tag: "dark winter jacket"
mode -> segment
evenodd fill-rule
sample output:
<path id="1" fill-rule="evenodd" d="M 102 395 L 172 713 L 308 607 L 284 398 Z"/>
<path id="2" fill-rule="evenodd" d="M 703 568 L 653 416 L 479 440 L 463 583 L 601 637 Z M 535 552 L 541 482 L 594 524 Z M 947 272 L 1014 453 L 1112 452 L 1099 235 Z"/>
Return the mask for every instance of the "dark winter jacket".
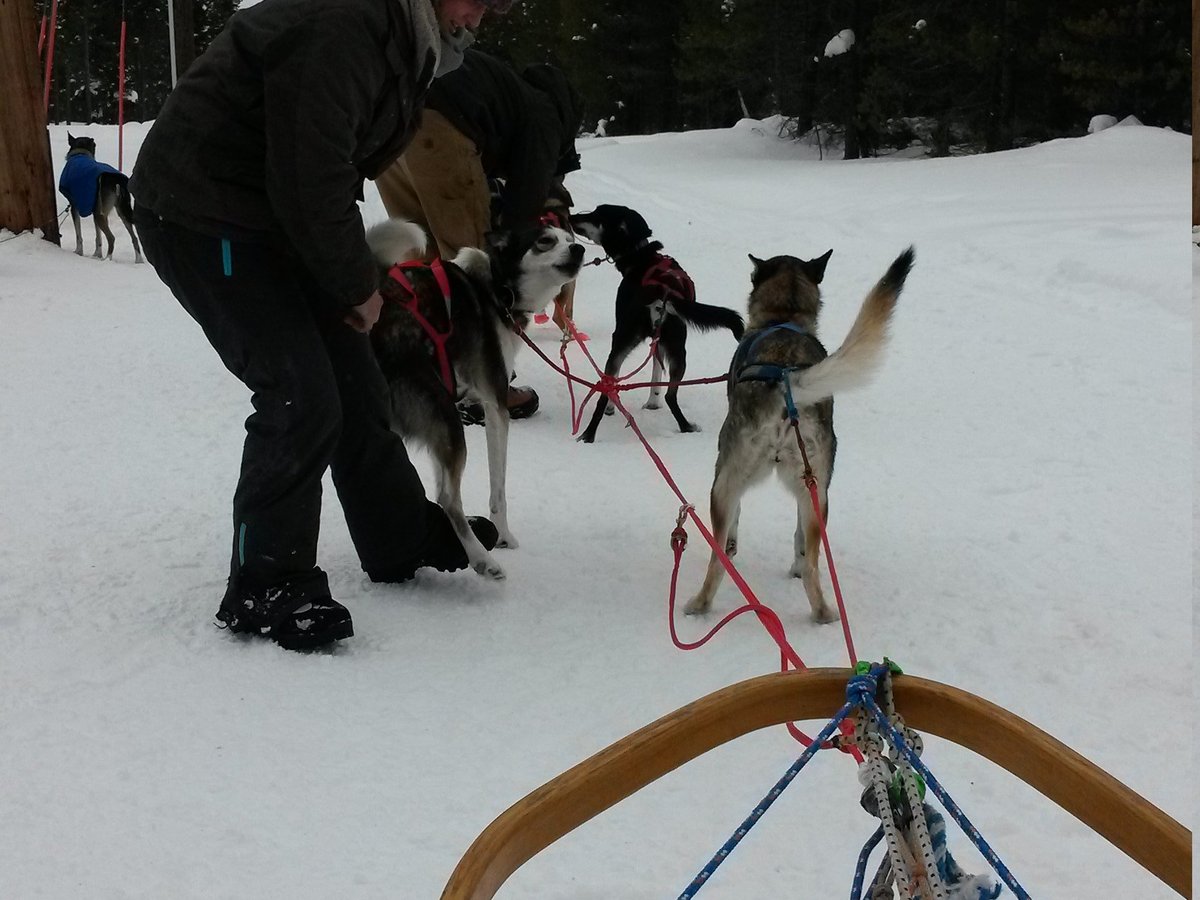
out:
<path id="1" fill-rule="evenodd" d="M 501 202 L 501 220 L 515 226 L 529 223 L 540 215 L 554 180 L 580 167 L 574 144 L 582 118 L 582 102 L 561 71 L 548 65 L 532 66 L 521 74 L 505 63 L 480 51 L 467 50 L 461 68 L 437 80 L 427 97 L 426 106 L 441 113 L 479 148 L 486 176 L 506 180 Z"/>
<path id="2" fill-rule="evenodd" d="M 268 0 L 233 15 L 225 29 L 180 79 L 142 145 L 130 183 L 136 201 L 163 218 L 211 235 L 246 240 L 276 240 L 289 247 L 334 302 L 347 307 L 364 302 L 377 287 L 378 273 L 366 242 L 356 200 L 362 196 L 362 178 L 376 176 L 402 153 L 419 123 L 419 108 L 434 74 L 437 52 L 416 36 L 398 0 Z"/>

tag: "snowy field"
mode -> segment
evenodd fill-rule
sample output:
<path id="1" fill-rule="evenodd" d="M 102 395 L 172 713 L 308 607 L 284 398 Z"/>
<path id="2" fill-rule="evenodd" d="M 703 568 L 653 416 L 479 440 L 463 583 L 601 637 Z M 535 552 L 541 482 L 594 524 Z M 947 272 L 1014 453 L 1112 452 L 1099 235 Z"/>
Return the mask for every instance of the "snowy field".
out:
<path id="1" fill-rule="evenodd" d="M 517 371 L 541 393 L 542 413 L 512 427 L 509 482 L 511 521 L 522 547 L 501 555 L 508 581 L 426 573 L 408 586 L 372 586 L 361 572 L 329 485 L 320 554 L 336 596 L 352 609 L 357 635 L 334 652 L 304 655 L 232 638 L 211 625 L 227 569 L 229 513 L 249 398 L 115 224 L 116 261 L 76 258 L 68 219 L 62 249 L 27 235 L 0 244 L 0 534 L 0 898 L 437 898 L 461 854 L 494 816 L 541 783 L 627 733 L 717 688 L 776 669 L 778 652 L 754 617 L 741 617 L 699 652 L 674 650 L 666 628 L 669 540 L 678 506 L 631 432 L 607 418 L 593 446 L 573 442 L 564 383 L 526 350 Z M 1013 152 L 953 159 L 830 161 L 745 122 L 732 130 L 580 141 L 584 168 L 567 181 L 581 210 L 606 201 L 636 207 L 695 280 L 701 300 L 744 309 L 752 254 L 816 256 L 831 248 L 822 339 L 836 347 L 869 287 L 910 242 L 918 253 L 876 384 L 839 398 L 830 534 L 859 654 L 977 693 L 1040 725 L 1192 828 L 1192 278 L 1188 228 L 1188 136 L 1129 126 Z M 690 764 L 578 830 L 513 876 L 502 898 L 663 898 L 677 895 L 800 751 L 781 727 L 754 734 Z M 1033 897 L 1171 897 L 1170 890 L 1050 802 L 973 753 L 930 739 L 925 758 Z M 819 754 L 708 885 L 702 898 L 846 897 L 856 855 L 875 825 L 859 808 L 854 766 L 839 754 Z M 800 582 L 788 578 L 795 506 L 773 481 L 746 497 L 738 565 L 810 666 L 846 664 L 840 629 L 810 624 Z M 719 385 L 681 391 L 683 408 L 705 430 L 681 436 L 665 410 L 637 413 L 648 435 L 704 517 L 725 396 Z M 584 270 L 575 312 L 597 355 L 607 354 L 617 273 L 607 266 Z M 690 376 L 721 374 L 734 346 L 726 332 L 689 340 Z M 484 433 L 471 428 L 467 511 L 486 512 Z M 682 600 L 698 587 L 708 554 L 694 528 L 681 579 Z M 710 620 L 678 623 L 691 639 L 740 601 L 727 579 Z M 98 140 L 101 159 L 116 163 L 115 128 L 74 126 Z M 953 828 L 950 847 L 970 872 L 987 866 Z M 126 128 L 126 171 L 146 126 Z M 541 325 L 534 337 L 553 356 L 557 332 Z M 65 127 L 52 128 L 56 166 L 66 150 Z M 364 217 L 384 215 L 372 193 Z"/>

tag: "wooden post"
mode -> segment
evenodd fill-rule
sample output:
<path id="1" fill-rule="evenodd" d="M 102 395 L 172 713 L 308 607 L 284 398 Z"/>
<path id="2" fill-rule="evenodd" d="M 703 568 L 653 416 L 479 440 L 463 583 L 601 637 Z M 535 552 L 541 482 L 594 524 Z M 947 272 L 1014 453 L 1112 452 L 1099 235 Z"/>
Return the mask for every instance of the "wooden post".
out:
<path id="1" fill-rule="evenodd" d="M 1200 51 L 1200 0 L 1192 0 L 1192 79 L 1191 120 L 1193 144 L 1192 169 L 1193 192 L 1192 199 L 1192 226 L 1200 226 L 1200 137 L 1197 133 L 1197 128 L 1200 123 L 1200 62 L 1196 59 Z"/>
<path id="2" fill-rule="evenodd" d="M 32 3 L 27 0 L 0 0 L 0 84 L 4 84 L 4 100 L 0 105 L 0 226 L 17 233 L 40 228 L 45 239 L 59 243 L 56 199 L 45 111 L 42 107 L 42 86 L 37 67 L 38 31 Z"/>

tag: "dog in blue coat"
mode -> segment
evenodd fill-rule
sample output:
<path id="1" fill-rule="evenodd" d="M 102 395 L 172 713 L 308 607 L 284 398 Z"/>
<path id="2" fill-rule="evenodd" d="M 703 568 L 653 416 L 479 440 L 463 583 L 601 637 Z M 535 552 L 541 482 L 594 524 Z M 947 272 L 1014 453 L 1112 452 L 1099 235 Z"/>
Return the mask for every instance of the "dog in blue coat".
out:
<path id="1" fill-rule="evenodd" d="M 68 133 L 69 151 L 59 181 L 59 191 L 68 199 L 76 236 L 76 254 L 83 256 L 83 244 L 81 230 L 81 217 L 92 216 L 95 226 L 96 240 L 94 258 L 112 258 L 115 240 L 108 223 L 108 216 L 115 210 L 131 237 L 137 263 L 143 262 L 140 246 L 133 224 L 131 196 L 128 187 L 128 177 L 114 168 L 95 159 L 96 145 L 94 139 L 87 137 L 75 137 Z M 107 238 L 107 255 L 102 255 L 101 234 Z"/>

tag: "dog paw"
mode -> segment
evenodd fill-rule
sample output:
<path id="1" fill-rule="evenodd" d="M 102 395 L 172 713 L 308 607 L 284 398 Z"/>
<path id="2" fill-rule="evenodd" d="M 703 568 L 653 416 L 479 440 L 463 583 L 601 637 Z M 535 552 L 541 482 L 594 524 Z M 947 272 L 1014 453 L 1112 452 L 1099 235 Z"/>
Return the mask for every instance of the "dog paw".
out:
<path id="1" fill-rule="evenodd" d="M 489 557 L 481 560 L 473 564 L 472 568 L 480 575 L 491 580 L 503 580 L 507 577 L 504 569 Z"/>
<path id="2" fill-rule="evenodd" d="M 698 433 L 702 431 L 702 428 L 697 424 L 688 422 L 683 426 L 680 429 L 682 433 Z"/>
<path id="3" fill-rule="evenodd" d="M 738 539 L 730 537 L 726 542 L 725 547 L 725 552 L 727 556 L 732 557 L 736 556 L 738 548 Z"/>
<path id="4" fill-rule="evenodd" d="M 793 564 L 789 570 L 790 575 L 795 578 L 804 579 L 806 572 L 805 564 L 801 561 L 798 561 L 793 563 Z"/>
<path id="5" fill-rule="evenodd" d="M 655 410 L 661 408 L 661 400 L 657 397 L 652 397 L 644 403 L 642 408 L 648 410 Z"/>
<path id="6" fill-rule="evenodd" d="M 815 622 L 819 624 L 829 624 L 839 621 L 839 616 L 837 612 L 826 605 L 824 605 L 813 612 L 812 616 Z"/>
<path id="7" fill-rule="evenodd" d="M 586 431 L 579 435 L 576 442 L 581 442 L 589 444 L 594 443 L 595 437 L 595 433 Z"/>
<path id="8" fill-rule="evenodd" d="M 696 596 L 685 605 L 684 609 L 684 613 L 689 616 L 706 614 L 711 608 L 711 600 Z"/>
<path id="9" fill-rule="evenodd" d="M 498 548 L 511 549 L 516 549 L 520 546 L 518 540 L 510 533 L 504 533 L 502 532 L 498 538 L 495 546 Z"/>
<path id="10" fill-rule="evenodd" d="M 616 409 L 613 404 L 609 403 L 605 409 L 604 416 L 611 416 L 616 413 Z"/>

